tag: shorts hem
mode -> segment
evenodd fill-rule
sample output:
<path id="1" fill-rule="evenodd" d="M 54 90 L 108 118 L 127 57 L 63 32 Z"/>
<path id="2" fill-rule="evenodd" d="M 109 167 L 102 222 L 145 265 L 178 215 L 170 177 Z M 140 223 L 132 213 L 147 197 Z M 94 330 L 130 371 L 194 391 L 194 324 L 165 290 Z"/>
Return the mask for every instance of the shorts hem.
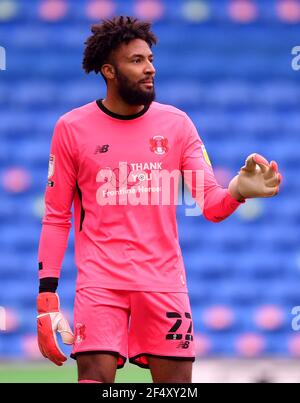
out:
<path id="1" fill-rule="evenodd" d="M 70 354 L 70 357 L 75 360 L 77 359 L 77 355 L 84 354 L 91 354 L 104 353 L 113 355 L 117 357 L 117 358 L 121 358 L 123 362 L 122 363 L 117 365 L 117 369 L 119 369 L 123 368 L 127 360 L 127 357 L 123 355 L 116 351 L 106 350 L 96 349 L 98 350 L 92 349 L 94 350 L 88 350 L 80 351 L 73 353 Z"/>
<path id="2" fill-rule="evenodd" d="M 188 294 L 188 290 L 186 286 L 178 285 L 175 287 L 171 287 L 167 285 L 159 287 L 155 287 L 147 285 L 141 284 L 130 284 L 126 283 L 122 284 L 122 283 L 117 286 L 112 283 L 106 283 L 102 281 L 101 283 L 95 283 L 95 281 L 91 281 L 87 282 L 81 283 L 76 284 L 76 292 L 86 288 L 99 288 L 108 290 L 133 292 L 142 292 L 165 293 L 181 293 Z"/>
<path id="3" fill-rule="evenodd" d="M 188 357 L 170 356 L 166 356 L 157 354 L 145 353 L 141 353 L 139 354 L 129 358 L 129 362 L 132 364 L 136 365 L 144 369 L 148 369 L 150 368 L 148 364 L 144 364 L 137 361 L 136 360 L 140 357 L 144 356 L 148 356 L 165 359 L 171 359 L 177 361 L 190 361 L 194 362 L 195 361 L 195 357 Z"/>

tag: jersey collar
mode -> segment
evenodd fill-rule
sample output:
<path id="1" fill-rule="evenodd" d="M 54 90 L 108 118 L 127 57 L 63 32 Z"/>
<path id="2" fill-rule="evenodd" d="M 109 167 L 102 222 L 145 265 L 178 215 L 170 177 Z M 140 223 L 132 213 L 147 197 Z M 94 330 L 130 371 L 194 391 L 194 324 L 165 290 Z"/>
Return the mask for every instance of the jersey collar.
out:
<path id="1" fill-rule="evenodd" d="M 144 115 L 148 110 L 150 106 L 150 105 L 145 106 L 139 113 L 130 115 L 123 115 L 117 114 L 111 111 L 104 106 L 102 101 L 104 100 L 102 99 L 97 99 L 96 102 L 97 106 L 106 114 L 114 118 L 121 120 L 132 120 L 140 117 Z"/>

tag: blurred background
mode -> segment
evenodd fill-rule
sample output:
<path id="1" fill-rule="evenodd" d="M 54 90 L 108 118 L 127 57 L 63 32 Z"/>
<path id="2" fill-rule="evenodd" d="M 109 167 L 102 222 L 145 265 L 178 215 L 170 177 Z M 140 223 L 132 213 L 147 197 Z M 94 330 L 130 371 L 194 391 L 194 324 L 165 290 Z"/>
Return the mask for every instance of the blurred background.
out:
<path id="1" fill-rule="evenodd" d="M 249 153 L 257 152 L 277 161 L 283 176 L 281 191 L 277 198 L 249 200 L 230 218 L 219 224 L 207 223 L 203 217 L 186 217 L 184 206 L 178 207 L 178 222 L 191 299 L 198 359 L 194 367 L 194 382 L 255 382 L 300 381 L 300 316 L 300 248 L 300 178 L 299 174 L 300 160 L 300 76 L 294 48 L 300 45 L 300 0 L 22 0 L 0 0 L 0 43 L 2 59 L 0 66 L 0 368 L 0 382 L 76 382 L 75 362 L 71 361 L 60 369 L 42 359 L 37 346 L 35 300 L 38 289 L 37 251 L 44 205 L 43 200 L 47 176 L 49 150 L 53 127 L 58 117 L 69 110 L 104 96 L 105 88 L 101 77 L 85 75 L 81 68 L 84 41 L 90 34 L 90 25 L 104 18 L 119 14 L 132 15 L 154 22 L 154 30 L 159 38 L 159 45 L 154 49 L 157 72 L 157 101 L 175 105 L 188 113 L 196 125 L 209 153 L 219 183 L 225 187 L 241 166 Z M 71 323 L 76 271 L 73 260 L 73 236 L 72 232 L 58 290 L 64 312 Z M 118 382 L 150 381 L 149 371 L 130 366 L 118 371 Z"/>

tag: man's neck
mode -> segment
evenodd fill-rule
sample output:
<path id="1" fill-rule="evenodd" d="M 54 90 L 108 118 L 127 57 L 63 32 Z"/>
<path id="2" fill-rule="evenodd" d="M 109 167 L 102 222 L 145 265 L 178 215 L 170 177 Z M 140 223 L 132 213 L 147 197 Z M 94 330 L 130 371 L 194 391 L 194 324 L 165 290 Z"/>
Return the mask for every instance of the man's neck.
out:
<path id="1" fill-rule="evenodd" d="M 143 105 L 134 106 L 136 105 L 130 105 L 123 101 L 124 100 L 114 98 L 113 100 L 108 94 L 105 99 L 104 98 L 102 102 L 105 107 L 110 111 L 116 114 L 125 116 L 129 115 L 133 115 L 137 114 L 143 110 L 145 106 Z"/>

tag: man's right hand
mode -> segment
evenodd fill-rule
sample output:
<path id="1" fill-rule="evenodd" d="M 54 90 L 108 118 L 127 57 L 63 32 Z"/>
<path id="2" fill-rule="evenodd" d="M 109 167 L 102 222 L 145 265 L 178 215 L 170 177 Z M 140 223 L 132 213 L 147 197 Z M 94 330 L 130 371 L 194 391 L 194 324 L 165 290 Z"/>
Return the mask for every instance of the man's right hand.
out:
<path id="1" fill-rule="evenodd" d="M 74 341 L 74 336 L 68 322 L 59 310 L 60 306 L 58 294 L 49 292 L 43 292 L 38 295 L 37 300 L 37 309 L 38 313 L 37 320 L 38 345 L 40 350 L 43 355 L 54 363 L 59 366 L 63 365 L 67 358 L 58 346 L 56 332 L 60 333 L 64 344 L 72 345 Z"/>

